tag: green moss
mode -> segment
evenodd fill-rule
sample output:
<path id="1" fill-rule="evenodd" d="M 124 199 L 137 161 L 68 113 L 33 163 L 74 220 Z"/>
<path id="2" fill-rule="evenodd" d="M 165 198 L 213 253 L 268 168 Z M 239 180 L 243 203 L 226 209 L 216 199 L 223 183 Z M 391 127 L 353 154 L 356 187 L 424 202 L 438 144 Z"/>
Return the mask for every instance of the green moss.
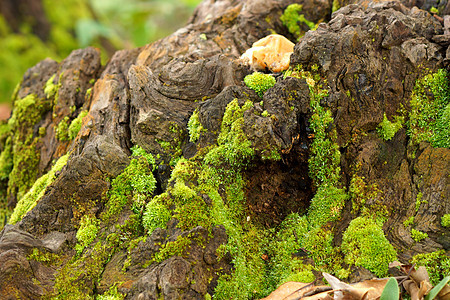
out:
<path id="1" fill-rule="evenodd" d="M 316 25 L 312 22 L 307 20 L 303 14 L 299 14 L 302 10 L 304 6 L 297 4 L 290 4 L 285 10 L 283 14 L 280 19 L 287 28 L 289 32 L 293 34 L 295 37 L 300 38 L 305 33 L 300 29 L 299 23 L 303 23 L 307 25 L 310 29 L 314 29 Z"/>
<path id="2" fill-rule="evenodd" d="M 82 111 L 71 123 L 68 129 L 68 136 L 69 140 L 73 140 L 77 135 L 81 128 L 83 118 L 86 116 L 88 112 L 86 111 Z"/>
<path id="3" fill-rule="evenodd" d="M 403 224 L 405 228 L 413 224 L 414 222 L 414 218 L 415 220 L 414 216 L 412 216 L 410 217 L 403 222 Z"/>
<path id="4" fill-rule="evenodd" d="M 386 114 L 384 114 L 383 121 L 378 125 L 377 130 L 378 133 L 380 137 L 381 138 L 386 141 L 392 139 L 395 135 L 398 130 L 402 128 L 403 118 L 399 117 L 396 117 L 396 121 L 395 122 L 391 122 L 387 119 Z"/>
<path id="5" fill-rule="evenodd" d="M 69 139 L 69 131 L 68 133 L 69 125 L 69 118 L 70 117 L 66 116 L 59 122 L 56 128 L 56 138 L 61 141 L 68 141 Z"/>
<path id="6" fill-rule="evenodd" d="M 450 214 L 446 214 L 442 216 L 441 221 L 441 225 L 444 227 L 450 227 Z"/>
<path id="7" fill-rule="evenodd" d="M 427 203 L 427 202 L 425 199 L 423 202 L 422 198 L 423 196 L 422 192 L 419 192 L 416 197 L 415 207 L 415 211 L 418 212 L 419 209 L 421 204 L 423 203 Z"/>
<path id="8" fill-rule="evenodd" d="M 386 238 L 382 229 L 381 224 L 377 223 L 370 217 L 358 217 L 350 222 L 349 226 L 344 233 L 341 248 L 345 256 L 345 262 L 348 264 L 366 268 L 379 277 L 384 277 L 387 273 L 389 263 L 395 260 L 397 254 L 393 247 Z"/>
<path id="9" fill-rule="evenodd" d="M 113 285 L 110 289 L 103 294 L 101 295 L 97 295 L 95 299 L 98 300 L 123 300 L 125 297 L 125 295 L 117 291 L 117 285 Z"/>
<path id="10" fill-rule="evenodd" d="M 306 233 L 303 239 L 303 245 L 304 249 L 308 251 L 308 256 L 314 260 L 315 265 L 320 271 L 333 272 L 341 268 L 341 259 L 337 248 L 334 247 L 333 242 L 334 236 L 332 232 L 328 229 L 319 227 L 311 229 L 308 233 Z"/>
<path id="11" fill-rule="evenodd" d="M 57 254 L 46 251 L 41 251 L 41 250 L 37 248 L 33 248 L 32 253 L 27 256 L 27 260 L 32 260 L 40 262 L 45 262 L 43 263 L 49 264 L 54 263 L 58 261 L 60 257 Z"/>
<path id="12" fill-rule="evenodd" d="M 348 198 L 348 196 L 344 190 L 334 186 L 330 186 L 326 184 L 322 184 L 316 193 L 311 201 L 308 214 L 308 219 L 309 223 L 312 228 L 320 227 L 330 222 L 334 222 L 340 219 L 341 211 L 345 204 L 345 202 Z"/>
<path id="13" fill-rule="evenodd" d="M 248 87 L 252 89 L 262 98 L 264 94 L 267 90 L 275 85 L 276 81 L 274 77 L 268 74 L 264 74 L 259 72 L 255 72 L 249 75 L 248 75 L 244 78 L 244 82 L 247 86 Z"/>
<path id="14" fill-rule="evenodd" d="M 322 95 L 319 94 L 311 89 L 311 94 L 312 98 L 311 102 L 314 112 L 310 119 L 310 126 L 314 133 L 314 139 L 311 148 L 311 153 L 308 162 L 310 176 L 314 181 L 317 187 L 324 182 L 330 185 L 336 185 L 340 177 L 340 153 L 338 145 L 333 141 L 336 137 L 336 133 L 335 129 L 328 131 L 329 126 L 333 123 L 333 119 L 331 115 L 331 111 L 322 107 L 318 104 Z"/>
<path id="15" fill-rule="evenodd" d="M 107 221 L 112 217 L 116 218 L 125 205 L 130 205 L 132 209 L 135 213 L 139 213 L 143 211 L 145 205 L 152 194 L 156 186 L 156 181 L 152 173 L 155 162 L 153 156 L 140 147 L 136 146 L 132 148 L 133 156 L 129 165 L 126 169 L 113 180 L 111 184 L 111 189 L 109 192 L 109 198 L 106 204 L 106 209 L 101 216 L 102 220 Z"/>
<path id="16" fill-rule="evenodd" d="M 76 246 L 77 253 L 79 254 L 83 251 L 86 246 L 90 245 L 95 238 L 96 238 L 98 230 L 98 225 L 99 221 L 94 217 L 88 216 L 90 215 L 87 215 L 83 216 L 80 222 L 80 226 L 76 234 L 76 237 L 78 241 L 78 243 Z"/>
<path id="17" fill-rule="evenodd" d="M 10 174 L 13 168 L 13 164 L 12 143 L 12 137 L 8 136 L 5 142 L 4 148 L 0 155 L 0 180 L 5 180 L 9 178 L 9 174 Z"/>
<path id="18" fill-rule="evenodd" d="M 143 215 L 143 225 L 146 231 L 150 234 L 157 228 L 161 228 L 165 229 L 167 223 L 171 218 L 172 214 L 170 210 L 163 204 L 163 199 L 169 195 L 166 194 L 161 194 L 152 199 L 146 206 L 145 211 Z"/>
<path id="19" fill-rule="evenodd" d="M 333 0 L 332 7 L 332 12 L 334 12 L 341 8 L 339 1 L 340 0 Z"/>
<path id="20" fill-rule="evenodd" d="M 189 250 L 188 249 L 191 243 L 191 241 L 188 237 L 178 236 L 176 240 L 171 242 L 168 242 L 161 247 L 158 252 L 154 254 L 152 261 L 158 263 L 163 261 L 173 256 L 182 256 L 184 252 Z"/>
<path id="21" fill-rule="evenodd" d="M 196 143 L 199 138 L 201 133 L 207 130 L 203 128 L 203 127 L 199 120 L 198 110 L 195 110 L 191 116 L 188 123 L 188 128 L 190 139 L 190 141 Z"/>
<path id="22" fill-rule="evenodd" d="M 54 80 L 56 76 L 56 74 L 53 75 L 53 76 L 48 79 L 44 87 L 44 92 L 48 100 L 49 99 L 55 97 L 56 97 L 58 91 L 60 87 L 60 83 L 58 81 L 58 84 L 54 84 Z"/>
<path id="23" fill-rule="evenodd" d="M 14 224 L 18 221 L 22 219 L 25 214 L 35 207 L 37 203 L 42 197 L 48 185 L 49 185 L 56 179 L 55 173 L 59 171 L 66 165 L 69 155 L 67 154 L 58 159 L 58 160 L 49 172 L 42 176 L 38 179 L 27 193 L 19 200 L 10 219 L 9 223 Z"/>
<path id="24" fill-rule="evenodd" d="M 441 280 L 445 277 L 450 275 L 450 257 L 446 255 L 445 250 L 440 250 L 434 252 L 415 255 L 411 260 L 411 264 L 416 264 L 419 266 L 425 266 L 427 270 L 430 277 L 430 282 L 434 285 L 438 284 L 440 280 Z"/>
<path id="25" fill-rule="evenodd" d="M 411 229 L 411 235 L 413 239 L 417 242 L 419 242 L 427 238 L 428 238 L 428 234 L 417 230 L 415 229 Z"/>
<path id="26" fill-rule="evenodd" d="M 427 75 L 422 78 L 417 80 L 413 92 L 410 104 L 411 108 L 409 116 L 409 130 L 408 132 L 411 137 L 413 143 L 419 143 L 422 141 L 429 141 L 433 147 L 450 147 L 450 137 L 448 128 L 450 128 L 450 88 L 448 76 L 448 72 L 443 69 L 439 69 L 436 73 Z"/>
<path id="27" fill-rule="evenodd" d="M 9 175 L 8 188 L 8 195 L 13 195 L 20 199 L 30 189 L 37 177 L 40 154 L 36 149 L 36 145 L 40 138 L 32 131 L 36 124 L 41 120 L 41 116 L 51 108 L 51 102 L 38 98 L 33 94 L 31 94 L 21 99 L 16 99 L 11 117 L 8 122 L 11 134 L 11 138 L 13 161 L 13 166 Z"/>

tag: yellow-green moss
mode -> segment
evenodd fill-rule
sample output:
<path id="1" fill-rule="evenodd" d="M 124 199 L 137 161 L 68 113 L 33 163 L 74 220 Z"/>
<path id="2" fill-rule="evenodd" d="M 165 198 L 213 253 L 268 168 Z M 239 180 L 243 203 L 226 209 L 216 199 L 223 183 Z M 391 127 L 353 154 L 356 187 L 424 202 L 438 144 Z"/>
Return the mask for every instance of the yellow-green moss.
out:
<path id="1" fill-rule="evenodd" d="M 386 116 L 386 114 L 384 114 L 383 119 L 383 121 L 378 125 L 377 130 L 378 133 L 381 138 L 386 141 L 391 139 L 395 136 L 396 132 L 402 128 L 403 118 L 396 116 L 394 122 L 389 121 Z"/>
<path id="2" fill-rule="evenodd" d="M 304 15 L 298 13 L 302 11 L 303 7 L 302 5 L 296 3 L 288 6 L 285 10 L 280 19 L 287 28 L 289 32 L 293 34 L 296 38 L 300 38 L 305 33 L 300 29 L 299 23 L 303 23 L 307 25 L 310 29 L 314 29 L 316 25 L 312 22 L 306 19 Z"/>
<path id="3" fill-rule="evenodd" d="M 149 235 L 157 228 L 161 228 L 165 229 L 167 223 L 171 218 L 172 213 L 166 206 L 163 202 L 163 199 L 167 197 L 167 194 L 162 194 L 157 196 L 149 202 L 146 206 L 142 221 L 145 228 Z"/>
<path id="4" fill-rule="evenodd" d="M 198 110 L 195 110 L 191 116 L 188 123 L 188 128 L 190 139 L 190 141 L 195 143 L 199 139 L 201 132 L 207 131 L 203 128 L 203 127 L 199 120 Z"/>
<path id="5" fill-rule="evenodd" d="M 182 236 L 178 236 L 176 240 L 171 242 L 168 242 L 161 247 L 158 252 L 155 253 L 152 260 L 154 262 L 161 262 L 173 256 L 182 256 L 185 251 L 188 251 L 191 243 L 191 240 L 187 237 Z"/>
<path id="6" fill-rule="evenodd" d="M 78 254 L 81 254 L 85 247 L 91 244 L 94 239 L 96 238 L 98 230 L 98 225 L 99 221 L 94 217 L 88 216 L 90 215 L 87 215 L 83 216 L 80 222 L 80 226 L 76 234 L 76 239 L 77 237 L 78 242 L 75 248 L 76 249 Z"/>
<path id="7" fill-rule="evenodd" d="M 77 135 L 81 128 L 83 118 L 87 115 L 88 112 L 86 111 L 82 111 L 70 124 L 70 125 L 68 128 L 68 136 L 69 140 L 73 140 Z"/>
<path id="8" fill-rule="evenodd" d="M 448 128 L 450 128 L 450 87 L 449 83 L 448 72 L 443 69 L 439 69 L 436 73 L 427 75 L 417 80 L 415 85 L 410 103 L 411 107 L 409 118 L 409 130 L 408 132 L 411 137 L 413 143 L 418 143 L 422 141 L 429 141 L 433 147 L 450 147 L 450 134 Z"/>
<path id="9" fill-rule="evenodd" d="M 450 227 L 450 214 L 446 214 L 442 216 L 441 221 L 441 225 L 444 227 Z"/>
<path id="10" fill-rule="evenodd" d="M 70 117 L 66 116 L 59 122 L 56 128 L 56 138 L 61 141 L 68 141 L 69 139 L 69 135 L 68 131 L 69 125 L 69 118 Z"/>
<path id="11" fill-rule="evenodd" d="M 411 230 L 411 237 L 417 242 L 419 242 L 427 238 L 428 236 L 428 234 L 420 231 L 413 228 Z"/>
<path id="12" fill-rule="evenodd" d="M 450 275 L 450 257 L 446 254 L 445 250 L 441 250 L 429 253 L 418 254 L 414 256 L 411 260 L 411 264 L 416 264 L 419 266 L 425 266 L 429 274 L 431 283 L 435 286 L 441 280 L 445 277 Z"/>
<path id="13" fill-rule="evenodd" d="M 275 78 L 271 75 L 258 72 L 255 72 L 249 75 L 248 75 L 244 78 L 244 82 L 247 86 L 248 87 L 252 89 L 262 98 L 265 92 L 270 88 L 274 86 L 276 82 Z"/>
<path id="14" fill-rule="evenodd" d="M 9 223 L 14 224 L 23 218 L 23 216 L 33 208 L 34 208 L 43 195 L 48 185 L 49 185 L 56 179 L 55 173 L 59 171 L 66 165 L 69 155 L 67 154 L 58 159 L 58 160 L 49 172 L 42 176 L 38 179 L 27 193 L 19 200 L 10 219 Z"/>
<path id="15" fill-rule="evenodd" d="M 379 277 L 384 277 L 387 273 L 389 263 L 396 259 L 396 251 L 386 238 L 382 229 L 382 226 L 369 217 L 358 217 L 350 222 L 349 226 L 344 233 L 343 236 L 341 248 L 345 256 L 345 262 L 348 264 L 366 268 Z"/>
<path id="16" fill-rule="evenodd" d="M 139 213 L 143 211 L 145 205 L 150 198 L 156 186 L 156 181 L 152 173 L 152 170 L 155 164 L 153 156 L 138 146 L 132 148 L 133 154 L 132 160 L 125 170 L 112 181 L 109 193 L 109 198 L 106 204 L 106 209 L 101 216 L 104 221 L 108 221 L 112 217 L 117 218 L 118 214 L 121 212 L 125 205 L 130 205 L 135 213 Z"/>
<path id="17" fill-rule="evenodd" d="M 8 122 L 11 136 L 13 168 L 9 174 L 8 189 L 8 195 L 14 196 L 18 199 L 22 198 L 25 193 L 30 189 L 37 177 L 40 154 L 36 149 L 36 145 L 39 140 L 39 136 L 33 130 L 36 124 L 40 121 L 43 114 L 51 108 L 51 103 L 43 99 L 39 99 L 33 93 L 23 98 L 15 100 L 12 115 Z"/>

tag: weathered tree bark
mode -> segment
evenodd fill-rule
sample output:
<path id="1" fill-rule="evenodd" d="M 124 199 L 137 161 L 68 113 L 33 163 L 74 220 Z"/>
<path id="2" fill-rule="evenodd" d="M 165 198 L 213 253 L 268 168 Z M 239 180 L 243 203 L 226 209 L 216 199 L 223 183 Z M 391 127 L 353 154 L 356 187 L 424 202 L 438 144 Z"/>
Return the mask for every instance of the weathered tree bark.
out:
<path id="1" fill-rule="evenodd" d="M 15 111 L 18 116 L 19 101 L 34 93 L 40 108 L 35 123 L 19 118 L 16 125 L 20 130 L 10 133 L 13 148 L 34 150 L 37 160 L 21 160 L 19 152 L 13 152 L 13 173 L 22 178 L 8 185 L 8 196 L 13 207 L 36 179 L 50 170 L 52 162 L 69 152 L 69 160 L 34 208 L 15 224 L 6 226 L 0 233 L 0 297 L 6 299 L 43 297 L 73 291 L 58 284 L 60 276 L 75 277 L 69 283 L 88 298 L 103 293 L 119 282 L 118 289 L 129 299 L 204 299 L 206 293 L 213 295 L 220 277 L 233 272 L 235 266 L 229 253 L 219 260 L 216 250 L 226 243 L 231 233 L 218 221 L 210 228 L 194 226 L 182 231 L 175 213 L 165 229 L 157 228 L 147 239 L 137 240 L 135 248 L 129 248 L 129 241 L 147 235 L 140 224 L 135 228 L 128 224 L 140 214 L 126 206 L 110 219 L 105 218 L 113 180 L 129 165 L 132 146 L 139 145 L 156 159 L 156 194 L 171 191 L 176 182 L 168 182 L 173 168 L 172 159 L 182 157 L 197 163 L 205 153 L 222 142 L 219 135 L 227 105 L 235 99 L 242 105 L 246 100 L 253 103 L 252 108 L 243 114 L 242 131 L 254 151 L 254 155 L 240 173 L 246 180 L 242 191 L 245 201 L 245 215 L 242 222 L 250 222 L 261 228 L 276 228 L 292 212 L 306 214 L 318 185 L 308 174 L 308 162 L 314 137 L 309 121 L 314 112 L 311 102 L 310 87 L 304 79 L 278 76 L 276 85 L 265 93 L 263 99 L 243 84 L 243 78 L 252 71 L 238 59 L 255 41 L 274 32 L 293 38 L 279 19 L 284 9 L 296 1 L 255 1 L 213 0 L 201 3 L 187 26 L 168 37 L 138 49 L 118 51 L 105 66 L 101 65 L 99 52 L 92 48 L 77 50 L 59 64 L 47 59 L 26 72 L 16 98 Z M 315 23 L 322 22 L 315 31 L 309 31 L 296 45 L 291 60 L 291 67 L 302 65 L 305 70 L 315 70 L 329 92 L 319 103 L 330 111 L 333 121 L 326 132 L 336 131 L 335 141 L 341 154 L 339 185 L 348 191 L 352 177 L 363 178 L 366 186 L 376 187 L 379 196 L 367 199 L 366 205 L 386 205 L 388 214 L 383 228 L 388 240 L 396 247 L 400 261 L 407 261 L 415 254 L 443 249 L 449 251 L 450 231 L 439 223 L 442 216 L 450 211 L 449 179 L 450 149 L 434 148 L 426 142 L 413 146 L 404 127 L 388 142 L 378 136 L 376 129 L 385 114 L 390 119 L 403 108 L 409 109 L 411 96 L 416 80 L 428 72 L 448 67 L 447 47 L 434 42 L 433 37 L 443 34 L 443 24 L 430 14 L 415 7 L 409 8 L 399 1 L 367 2 L 349 5 L 331 14 L 332 1 L 300 1 L 305 18 Z M 84 215 L 95 216 L 99 221 L 95 239 L 76 256 L 77 233 Z M 334 244 L 339 246 L 350 221 L 359 215 L 352 208 L 352 201 L 347 200 L 338 220 L 325 225 L 334 233 Z M 149 259 L 162 252 L 160 246 L 183 238 L 190 240 L 190 250 L 170 255 L 159 261 Z M 89 111 L 75 139 L 69 140 L 60 138 L 61 121 L 68 124 L 83 111 Z M 196 142 L 189 138 L 188 121 L 195 110 L 204 129 Z M 423 242 L 415 242 L 403 223 L 411 215 L 415 216 L 416 229 L 429 234 Z M 204 206 L 211 206 L 213 201 L 206 191 L 197 195 Z M 199 184 L 200 177 L 186 177 L 186 186 L 193 188 Z M 56 95 L 43 91 L 53 75 Z M 53 257 L 48 259 L 29 257 L 36 252 Z M 226 199 L 226 187 L 220 187 L 216 193 Z M 419 192 L 424 202 L 416 210 L 416 200 Z M 281 159 L 264 156 L 273 149 Z M 22 112 L 29 115 L 35 107 L 28 107 Z M 27 174 L 19 172 L 18 168 L 30 170 Z"/>

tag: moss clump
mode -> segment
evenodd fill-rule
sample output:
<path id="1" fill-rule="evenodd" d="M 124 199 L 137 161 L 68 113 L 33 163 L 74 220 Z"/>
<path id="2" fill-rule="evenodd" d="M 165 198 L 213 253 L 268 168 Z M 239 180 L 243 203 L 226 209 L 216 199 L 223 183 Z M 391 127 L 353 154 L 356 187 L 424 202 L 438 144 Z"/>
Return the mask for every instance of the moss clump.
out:
<path id="1" fill-rule="evenodd" d="M 395 260 L 397 254 L 393 247 L 386 238 L 382 229 L 381 225 L 369 217 L 358 217 L 350 222 L 349 226 L 344 233 L 341 248 L 345 256 L 345 262 L 352 265 L 366 268 L 375 274 L 379 277 L 384 277 L 387 273 L 389 263 Z"/>
<path id="2" fill-rule="evenodd" d="M 66 116 L 59 122 L 56 128 L 56 138 L 61 141 L 68 141 L 69 139 L 69 135 L 68 131 L 69 125 L 69 118 L 70 117 Z"/>
<path id="3" fill-rule="evenodd" d="M 249 75 L 248 75 L 244 78 L 244 82 L 246 86 L 252 89 L 262 98 L 264 94 L 267 90 L 275 85 L 276 81 L 274 77 L 268 74 L 264 74 L 259 72 L 255 72 Z"/>
<path id="4" fill-rule="evenodd" d="M 104 221 L 108 220 L 112 217 L 117 217 L 124 207 L 125 205 L 129 204 L 135 213 L 139 213 L 143 211 L 145 205 L 152 194 L 156 186 L 156 181 L 152 173 L 155 163 L 154 157 L 139 146 L 132 147 L 133 158 L 125 170 L 112 181 L 111 185 L 111 189 L 109 193 L 109 199 L 106 205 L 106 210 L 101 216 Z"/>
<path id="5" fill-rule="evenodd" d="M 191 116 L 188 123 L 188 128 L 190 139 L 190 141 L 195 143 L 199 139 L 201 132 L 207 131 L 203 128 L 203 127 L 199 120 L 199 117 L 198 110 L 195 110 Z"/>
<path id="6" fill-rule="evenodd" d="M 9 223 L 14 224 L 18 221 L 22 219 L 25 214 L 35 207 L 37 203 L 41 198 L 43 196 L 47 186 L 51 184 L 56 178 L 55 173 L 59 171 L 66 165 L 69 155 L 67 154 L 58 159 L 58 160 L 49 172 L 39 178 L 34 184 L 28 192 L 19 200 L 11 216 Z"/>
<path id="7" fill-rule="evenodd" d="M 419 143 L 422 141 L 429 141 L 433 147 L 450 147 L 450 134 L 448 128 L 450 128 L 450 87 L 448 77 L 448 72 L 443 69 L 439 69 L 436 73 L 427 75 L 422 78 L 417 80 L 413 91 L 412 98 L 410 103 L 411 109 L 409 116 L 409 132 L 413 143 Z"/>
<path id="8" fill-rule="evenodd" d="M 88 112 L 86 111 L 82 111 L 71 123 L 68 129 L 68 136 L 69 140 L 73 140 L 77 135 L 81 128 L 83 118 L 86 116 Z"/>
<path id="9" fill-rule="evenodd" d="M 415 229 L 411 229 L 411 235 L 413 239 L 417 242 L 419 242 L 427 238 L 428 238 L 428 234 Z"/>
<path id="10" fill-rule="evenodd" d="M 383 121 L 378 125 L 377 130 L 378 133 L 380 137 L 381 138 L 386 141 L 392 139 L 395 135 L 398 130 L 402 128 L 403 118 L 397 116 L 395 122 L 391 122 L 387 119 L 386 114 L 384 114 Z"/>
<path id="11" fill-rule="evenodd" d="M 403 222 L 404 227 L 407 227 L 413 224 L 414 222 L 415 217 L 413 216 L 410 217 L 406 220 Z"/>
<path id="12" fill-rule="evenodd" d="M 333 222 L 337 221 L 340 217 L 341 211 L 345 204 L 345 202 L 348 198 L 347 193 L 342 189 L 338 188 L 334 186 L 330 186 L 326 184 L 322 184 L 314 196 L 312 200 L 309 208 L 308 219 L 309 223 L 312 228 L 320 227 L 324 225 L 329 222 Z"/>
<path id="13" fill-rule="evenodd" d="M 283 14 L 280 19 L 287 28 L 289 32 L 293 34 L 295 37 L 300 38 L 305 33 L 300 29 L 299 23 L 303 23 L 307 25 L 310 29 L 314 29 L 316 25 L 312 22 L 307 20 L 303 14 L 299 14 L 302 10 L 304 6 L 297 4 L 290 4 L 285 10 Z"/>
<path id="14" fill-rule="evenodd" d="M 149 202 L 146 206 L 145 211 L 143 215 L 143 225 L 146 231 L 150 234 L 157 228 L 166 228 L 166 224 L 171 218 L 171 211 L 161 202 L 168 194 L 163 194 L 157 196 Z"/>
<path id="15" fill-rule="evenodd" d="M 444 214 L 446 215 L 442 216 L 441 221 L 441 225 L 444 227 L 450 227 L 450 214 Z"/>
<path id="16" fill-rule="evenodd" d="M 415 255 L 411 260 L 411 264 L 416 264 L 419 266 L 425 266 L 429 274 L 432 285 L 436 285 L 441 280 L 445 277 L 450 275 L 450 257 L 446 255 L 445 250 L 441 250 L 433 252 Z"/>
<path id="17" fill-rule="evenodd" d="M 91 216 L 87 215 L 83 216 L 80 222 L 80 226 L 77 232 L 76 237 L 78 241 L 78 243 L 76 246 L 77 253 L 79 254 L 83 251 L 86 246 L 90 245 L 97 235 L 98 229 L 98 221 L 95 217 L 91 217 Z"/>

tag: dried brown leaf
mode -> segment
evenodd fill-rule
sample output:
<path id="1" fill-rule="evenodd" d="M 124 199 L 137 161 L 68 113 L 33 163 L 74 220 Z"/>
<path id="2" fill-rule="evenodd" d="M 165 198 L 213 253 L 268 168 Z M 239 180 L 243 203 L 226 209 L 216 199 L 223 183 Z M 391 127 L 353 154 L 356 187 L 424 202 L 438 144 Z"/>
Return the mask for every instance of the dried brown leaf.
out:
<path id="1" fill-rule="evenodd" d="M 446 284 L 444 288 L 440 291 L 438 295 L 440 300 L 450 300 L 450 285 L 448 284 Z"/>
<path id="2" fill-rule="evenodd" d="M 419 288 L 415 282 L 413 281 L 415 280 L 407 280 L 403 282 L 403 286 L 408 293 L 410 294 L 411 298 L 411 300 L 419 300 L 423 299 L 419 297 Z"/>

